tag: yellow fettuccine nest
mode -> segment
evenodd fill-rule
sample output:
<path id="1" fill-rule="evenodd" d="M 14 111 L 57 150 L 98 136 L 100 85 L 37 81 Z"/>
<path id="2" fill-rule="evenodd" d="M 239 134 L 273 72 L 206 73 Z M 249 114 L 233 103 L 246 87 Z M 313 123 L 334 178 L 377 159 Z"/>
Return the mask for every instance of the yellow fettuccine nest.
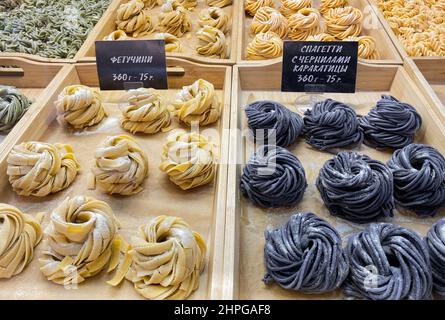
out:
<path id="1" fill-rule="evenodd" d="M 232 4 L 233 2 L 233 0 L 206 0 L 208 6 L 215 7 L 223 8 L 224 7 Z"/>
<path id="2" fill-rule="evenodd" d="M 183 51 L 183 49 L 179 39 L 175 36 L 169 33 L 158 33 L 155 35 L 155 39 L 161 39 L 165 41 L 165 51 L 168 52 L 175 52 L 179 53 Z"/>
<path id="3" fill-rule="evenodd" d="M 251 60 L 260 60 L 276 58 L 281 56 L 283 51 L 283 41 L 276 33 L 269 31 L 265 33 L 258 33 L 254 38 L 248 45 L 246 51 L 246 59 Z"/>
<path id="4" fill-rule="evenodd" d="M 148 174 L 149 169 L 147 156 L 136 141 L 133 138 L 126 135 L 115 136 L 107 137 L 103 143 L 98 147 L 95 153 L 95 163 L 92 169 L 95 178 L 95 182 L 102 191 L 109 194 L 132 195 L 138 193 L 143 190 L 142 185 Z"/>
<path id="5" fill-rule="evenodd" d="M 166 131 L 170 125 L 171 121 L 170 113 L 166 104 L 161 101 L 161 97 L 156 90 L 152 89 L 140 88 L 129 92 L 131 95 L 129 99 L 129 104 L 122 109 L 123 117 L 121 123 L 122 128 L 131 132 L 132 133 L 147 133 L 152 134 L 161 131 Z"/>
<path id="6" fill-rule="evenodd" d="M 321 16 L 317 9 L 309 8 L 303 8 L 296 13 L 291 16 L 288 21 L 289 29 L 288 35 L 290 39 L 295 40 L 306 40 L 309 36 L 318 34 L 318 33 L 322 32 L 321 21 Z"/>
<path id="7" fill-rule="evenodd" d="M 118 264 L 120 239 L 117 235 L 118 223 L 108 203 L 84 196 L 77 196 L 73 198 L 67 198 L 50 214 L 50 222 L 45 231 L 47 242 L 47 247 L 39 261 L 40 269 L 45 277 L 49 280 L 62 285 L 78 284 L 95 275 L 109 266 L 109 271 L 113 270 Z"/>
<path id="8" fill-rule="evenodd" d="M 359 58 L 368 59 L 377 59 L 379 58 L 379 54 L 377 50 L 377 46 L 375 40 L 370 36 L 362 36 L 356 37 L 350 36 L 343 40 L 348 41 L 357 41 L 358 43 L 358 54 Z"/>
<path id="9" fill-rule="evenodd" d="M 182 37 L 185 33 L 191 30 L 191 23 L 189 15 L 189 11 L 182 6 L 175 0 L 168 0 L 161 6 L 161 12 L 159 15 L 159 27 L 161 32 L 168 33 L 172 34 L 178 37 Z"/>
<path id="10" fill-rule="evenodd" d="M 213 150 L 213 144 L 209 142 L 207 138 L 195 132 L 190 133 L 181 133 L 169 136 L 167 142 L 164 146 L 162 155 L 163 161 L 160 166 L 160 169 L 168 174 L 171 181 L 183 190 L 186 190 L 207 184 L 213 181 L 216 170 L 215 156 Z"/>
<path id="11" fill-rule="evenodd" d="M 125 32 L 121 30 L 116 30 L 111 33 L 103 38 L 103 40 L 112 41 L 123 40 L 127 40 L 128 38 Z"/>
<path id="12" fill-rule="evenodd" d="M 254 16 L 259 9 L 266 6 L 268 7 L 272 7 L 273 9 L 274 5 L 275 7 L 274 0 L 245 0 L 244 5 L 245 11 L 248 15 L 253 16 Z"/>
<path id="13" fill-rule="evenodd" d="M 199 19 L 198 21 L 201 26 L 209 26 L 214 27 L 220 30 L 224 33 L 230 30 L 229 23 L 229 18 L 227 14 L 221 9 L 217 7 L 211 7 L 203 10 L 199 14 Z"/>
<path id="14" fill-rule="evenodd" d="M 176 114 L 180 121 L 190 126 L 197 123 L 203 126 L 211 124 L 217 121 L 220 115 L 220 103 L 214 89 L 213 84 L 203 79 L 199 79 L 189 86 L 184 86 L 180 92 L 178 92 L 177 97 L 173 104 L 177 111 Z"/>
<path id="15" fill-rule="evenodd" d="M 277 10 L 271 7 L 262 7 L 256 12 L 250 27 L 251 32 L 255 34 L 263 32 L 271 31 L 275 33 L 283 39 L 285 38 L 288 32 L 288 22 L 286 18 Z"/>
<path id="16" fill-rule="evenodd" d="M 335 8 L 339 8 L 348 6 L 348 0 L 321 0 L 320 8 L 319 9 L 320 13 L 324 15 L 329 10 Z"/>
<path id="17" fill-rule="evenodd" d="M 214 27 L 208 26 L 203 26 L 196 34 L 199 42 L 196 48 L 197 53 L 204 56 L 213 57 L 224 59 L 227 57 L 228 45 L 224 33 L 220 30 Z"/>
<path id="18" fill-rule="evenodd" d="M 127 3 L 121 4 L 117 11 L 116 21 L 115 21 L 117 29 L 125 32 L 132 35 L 133 37 L 137 37 L 149 34 L 154 30 L 154 28 L 148 9 L 144 7 L 144 3 L 140 0 L 131 0 Z"/>
<path id="19" fill-rule="evenodd" d="M 334 36 L 339 39 L 344 39 L 350 36 L 359 36 L 361 32 L 362 28 L 363 13 L 359 9 L 349 6 L 346 7 L 336 8 L 328 10 L 324 17 L 325 17 L 326 28 L 328 33 Z"/>
<path id="20" fill-rule="evenodd" d="M 152 8 L 156 6 L 156 5 L 160 5 L 161 3 L 161 1 L 159 0 L 143 0 L 143 1 L 145 8 Z"/>
<path id="21" fill-rule="evenodd" d="M 308 36 L 309 37 L 305 40 L 308 41 L 337 41 L 337 39 L 331 35 L 324 33 L 319 33 L 319 34 Z"/>
<path id="22" fill-rule="evenodd" d="M 75 157 L 71 146 L 63 144 L 52 144 L 40 142 L 25 142 L 13 147 L 7 159 L 8 166 L 7 171 L 12 188 L 17 194 L 27 196 L 31 195 L 41 197 L 60 191 L 68 187 L 74 180 L 80 167 Z"/>
<path id="23" fill-rule="evenodd" d="M 113 280 L 109 281 L 112 286 L 120 283 L 124 277 L 133 282 L 136 291 L 145 298 L 153 300 L 184 300 L 199 287 L 199 277 L 205 266 L 206 246 L 204 241 L 200 234 L 191 230 L 190 226 L 181 218 L 170 216 L 158 216 L 145 225 L 140 226 L 138 234 L 133 240 L 129 249 L 126 253 L 125 258 Z"/>
<path id="24" fill-rule="evenodd" d="M 106 115 L 106 113 L 102 103 L 102 99 L 99 93 L 95 90 L 83 85 L 72 85 L 64 88 L 64 89 L 59 95 L 58 99 L 55 103 L 59 115 L 58 119 L 61 123 L 69 125 L 76 129 L 81 129 L 98 124 Z"/>
<path id="25" fill-rule="evenodd" d="M 26 266 L 30 263 L 33 257 L 35 246 L 41 241 L 42 235 L 42 230 L 39 222 L 31 216 L 23 213 L 15 207 L 4 203 L 0 203 L 0 278 L 9 278 L 22 272 Z"/>
<path id="26" fill-rule="evenodd" d="M 310 8 L 312 5 L 312 0 L 281 0 L 281 6 L 279 10 L 283 15 L 285 18 L 289 19 L 292 14 L 297 13 L 299 9 L 306 8 Z"/>
<path id="27" fill-rule="evenodd" d="M 184 7 L 185 9 L 190 10 L 196 7 L 197 5 L 197 0 L 177 0 L 180 4 L 180 5 Z"/>

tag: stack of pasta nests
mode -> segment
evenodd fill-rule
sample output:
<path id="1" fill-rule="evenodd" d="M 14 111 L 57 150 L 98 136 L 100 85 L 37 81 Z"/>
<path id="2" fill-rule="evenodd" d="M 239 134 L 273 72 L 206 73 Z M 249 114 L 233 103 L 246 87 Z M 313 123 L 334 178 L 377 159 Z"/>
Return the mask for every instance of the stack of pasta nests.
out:
<path id="1" fill-rule="evenodd" d="M 445 0 L 412 0 L 408 1 L 404 0 L 378 0 L 378 6 L 389 23 L 392 29 L 401 41 L 409 56 L 445 56 Z"/>
<path id="2" fill-rule="evenodd" d="M 251 33 L 255 35 L 253 39 L 248 45 L 246 51 L 246 59 L 251 60 L 259 60 L 276 58 L 282 56 L 283 46 L 283 39 L 315 41 L 359 41 L 359 57 L 365 59 L 379 59 L 375 40 L 370 36 L 360 36 L 362 29 L 363 14 L 360 10 L 349 5 L 348 0 L 322 0 L 319 9 L 312 8 L 312 0 L 280 0 L 280 7 L 276 8 L 274 0 L 245 0 L 245 10 L 248 15 L 253 16 L 253 20 L 250 26 Z"/>
<path id="3" fill-rule="evenodd" d="M 154 39 L 161 39 L 165 41 L 166 52 L 183 52 L 184 50 L 179 39 L 188 33 L 192 31 L 192 23 L 191 12 L 196 8 L 198 4 L 197 0 L 165 0 L 164 4 L 157 0 L 132 0 L 123 4 L 118 8 L 116 18 L 116 30 L 104 38 L 104 40 L 124 40 L 131 38 L 149 37 L 156 31 L 160 31 L 154 35 Z M 226 59 L 228 52 L 228 47 L 226 36 L 229 30 L 229 22 L 230 18 L 222 8 L 232 4 L 232 0 L 205 0 L 209 7 L 201 10 L 198 17 L 198 22 L 200 29 L 195 33 L 199 41 L 195 48 L 196 52 L 200 55 L 215 58 Z M 157 6 L 161 6 L 159 14 L 155 14 L 152 9 Z M 158 25 L 154 21 L 154 16 L 158 16 Z"/>

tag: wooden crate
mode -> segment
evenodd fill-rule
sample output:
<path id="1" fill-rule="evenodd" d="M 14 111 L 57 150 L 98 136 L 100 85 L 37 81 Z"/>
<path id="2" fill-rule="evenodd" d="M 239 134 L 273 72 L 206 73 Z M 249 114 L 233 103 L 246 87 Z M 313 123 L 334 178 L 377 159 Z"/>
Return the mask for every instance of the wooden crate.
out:
<path id="1" fill-rule="evenodd" d="M 22 118 L 8 134 L 4 133 L 0 133 L 0 153 L 1 153 L 5 144 L 3 142 L 7 135 L 16 135 L 21 130 L 21 126 L 27 122 L 27 120 L 35 110 L 40 98 L 45 95 L 44 94 L 45 89 L 54 78 L 64 65 L 62 64 L 50 64 L 33 61 L 22 58 L 16 58 L 0 57 L 0 85 L 7 85 L 16 87 L 27 97 L 31 100 L 32 104 L 28 110 Z"/>
<path id="2" fill-rule="evenodd" d="M 287 221 L 293 212 L 311 211 L 330 222 L 340 233 L 345 241 L 353 233 L 359 231 L 363 226 L 356 225 L 330 215 L 315 187 L 315 181 L 320 169 L 325 161 L 333 157 L 330 153 L 318 151 L 309 147 L 302 138 L 288 148 L 292 152 L 300 159 L 305 170 L 308 183 L 302 202 L 292 208 L 282 208 L 274 210 L 263 210 L 253 205 L 239 193 L 239 184 L 243 166 L 254 151 L 252 140 L 246 138 L 247 122 L 243 108 L 247 104 L 256 100 L 267 99 L 278 101 L 301 115 L 304 110 L 304 101 L 310 102 L 311 94 L 280 92 L 281 63 L 271 63 L 263 66 L 240 65 L 234 67 L 233 76 L 230 147 L 229 158 L 228 190 L 227 197 L 224 272 L 224 285 L 223 297 L 229 299 L 339 299 L 343 297 L 340 290 L 328 294 L 308 295 L 283 289 L 276 284 L 266 285 L 261 282 L 265 272 L 263 257 L 264 242 L 264 230 L 271 227 L 275 228 Z M 416 140 L 432 145 L 445 155 L 445 129 L 437 120 L 433 110 L 434 106 L 430 104 L 402 66 L 388 66 L 359 63 L 357 89 L 356 94 L 323 94 L 320 99 L 332 98 L 350 104 L 361 115 L 366 114 L 383 93 L 388 93 L 415 106 L 423 118 L 423 124 Z M 431 224 L 445 214 L 443 209 L 436 217 L 423 219 L 398 213 L 389 221 L 415 230 L 424 236 Z M 392 153 L 379 151 L 363 145 L 353 150 L 369 155 L 371 158 L 387 162 Z M 298 97 L 300 108 L 293 105 Z"/>
<path id="3" fill-rule="evenodd" d="M 119 0 L 111 0 L 109 5 L 93 29 L 89 33 L 87 38 L 74 57 L 70 59 L 68 58 L 63 59 L 53 58 L 48 58 L 37 55 L 21 53 L 13 52 L 0 52 L 0 57 L 18 57 L 39 62 L 46 63 L 74 63 L 78 61 L 83 55 L 90 43 L 94 43 L 95 38 L 94 37 L 99 31 L 101 25 L 110 19 L 110 15 L 114 12 L 116 8 L 119 4 Z"/>
<path id="4" fill-rule="evenodd" d="M 394 46 L 390 38 L 383 27 L 374 11 L 370 8 L 368 3 L 364 0 L 349 0 L 350 5 L 359 9 L 364 13 L 364 17 L 362 31 L 361 35 L 368 35 L 373 37 L 376 41 L 378 50 L 381 58 L 377 60 L 359 59 L 359 60 L 377 64 L 402 64 L 403 62 L 397 50 Z M 261 64 L 269 62 L 281 61 L 281 58 L 279 58 L 268 60 L 246 60 L 246 49 L 248 44 L 250 43 L 254 36 L 250 31 L 250 26 L 252 22 L 253 18 L 245 13 L 244 8 L 244 2 L 240 1 L 238 8 L 239 24 L 237 59 L 237 63 L 244 64 Z M 319 8 L 320 0 L 313 0 L 313 8 Z M 279 8 L 280 4 L 280 0 L 275 0 L 275 7 Z"/>
<path id="5" fill-rule="evenodd" d="M 166 53 L 168 57 L 177 57 L 200 63 L 211 64 L 233 65 L 236 61 L 236 42 L 238 30 L 236 27 L 238 24 L 238 4 L 243 0 L 234 0 L 232 5 L 222 8 L 231 18 L 230 23 L 231 28 L 229 32 L 225 34 L 229 47 L 228 58 L 224 59 L 207 57 L 197 54 L 195 50 L 198 40 L 194 35 L 200 28 L 198 21 L 198 15 L 201 10 L 210 7 L 206 4 L 206 0 L 199 0 L 197 7 L 191 10 L 190 16 L 192 24 L 192 31 L 187 33 L 180 38 L 180 42 L 185 51 L 181 53 Z M 108 12 L 107 18 L 100 21 L 95 29 L 94 35 L 90 36 L 88 40 L 79 52 L 79 62 L 91 62 L 95 60 L 95 41 L 101 40 L 112 32 L 116 30 L 115 23 L 116 13 L 119 5 L 128 2 L 128 0 L 115 0 L 112 12 Z M 158 16 L 160 12 L 160 5 L 150 10 L 151 17 L 156 28 L 158 24 Z M 134 40 L 153 39 L 157 31 L 149 35 L 137 38 Z"/>
<path id="6" fill-rule="evenodd" d="M 411 58 L 415 63 L 422 73 L 423 75 L 428 81 L 437 82 L 441 81 L 443 84 L 445 77 L 445 57 L 439 57 L 435 56 L 431 57 L 409 57 L 402 44 L 396 35 L 392 30 L 388 22 L 378 7 L 376 0 L 367 0 L 370 4 L 372 8 L 375 12 L 384 28 L 397 50 L 404 60 Z"/>
<path id="7" fill-rule="evenodd" d="M 66 85 L 83 84 L 97 88 L 96 65 L 87 63 L 65 66 L 51 84 L 46 96 L 40 100 L 38 111 L 33 113 L 17 135 L 8 138 L 7 150 L 0 154 L 0 171 L 5 178 L 0 182 L 0 201 L 16 206 L 25 212 L 33 214 L 40 211 L 51 212 L 66 196 L 83 195 L 91 196 L 108 202 L 121 223 L 120 233 L 129 241 L 136 234 L 138 226 L 148 222 L 152 218 L 162 214 L 179 216 L 189 223 L 191 227 L 202 235 L 207 244 L 207 263 L 204 271 L 201 275 L 199 289 L 189 298 L 194 299 L 219 299 L 222 291 L 222 278 L 227 172 L 228 139 L 222 132 L 229 127 L 231 78 L 231 67 L 221 66 L 206 66 L 171 57 L 168 63 L 184 70 L 181 76 L 177 71 L 169 78 L 169 90 L 160 90 L 162 97 L 170 101 L 182 86 L 191 84 L 197 79 L 202 78 L 212 82 L 222 104 L 222 113 L 220 119 L 216 124 L 200 128 L 201 133 L 212 138 L 217 143 L 219 159 L 217 174 L 214 183 L 187 191 L 183 191 L 169 180 L 166 174 L 160 171 L 161 155 L 162 147 L 169 133 L 158 133 L 154 135 L 135 135 L 136 139 L 148 156 L 149 160 L 149 176 L 144 184 L 144 190 L 139 194 L 127 197 L 107 195 L 97 190 L 87 190 L 87 177 L 94 162 L 94 151 L 99 143 L 108 135 L 123 134 L 131 134 L 121 129 L 118 120 L 120 116 L 119 103 L 128 102 L 124 91 L 101 91 L 105 107 L 110 115 L 94 128 L 75 133 L 59 125 L 56 119 L 55 99 Z M 67 143 L 71 144 L 81 165 L 81 170 L 72 185 L 64 191 L 42 198 L 16 196 L 6 178 L 7 156 L 13 146 L 21 142 L 32 140 Z M 141 299 L 130 282 L 126 281 L 116 288 L 105 283 L 112 275 L 103 272 L 79 285 L 78 290 L 66 290 L 61 286 L 46 280 L 39 270 L 38 260 L 44 248 L 42 242 L 36 249 L 35 256 L 31 264 L 19 275 L 7 280 L 0 280 L 0 299 Z M 48 213 L 43 222 L 44 229 L 48 222 Z"/>

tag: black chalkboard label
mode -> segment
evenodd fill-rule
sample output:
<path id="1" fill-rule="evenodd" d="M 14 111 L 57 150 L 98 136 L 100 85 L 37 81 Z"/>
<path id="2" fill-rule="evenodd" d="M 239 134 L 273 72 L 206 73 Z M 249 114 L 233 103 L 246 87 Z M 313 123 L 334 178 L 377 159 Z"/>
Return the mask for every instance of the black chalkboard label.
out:
<path id="1" fill-rule="evenodd" d="M 281 90 L 287 92 L 331 92 L 354 93 L 356 83 L 357 65 L 358 43 L 349 41 L 322 42 L 316 41 L 284 41 L 284 47 L 282 73 L 282 81 Z"/>
<path id="2" fill-rule="evenodd" d="M 165 50 L 165 44 L 164 40 L 124 40 L 122 41 L 96 41 L 96 57 L 99 80 L 101 90 L 127 90 L 142 87 L 160 89 L 168 89 Z"/>

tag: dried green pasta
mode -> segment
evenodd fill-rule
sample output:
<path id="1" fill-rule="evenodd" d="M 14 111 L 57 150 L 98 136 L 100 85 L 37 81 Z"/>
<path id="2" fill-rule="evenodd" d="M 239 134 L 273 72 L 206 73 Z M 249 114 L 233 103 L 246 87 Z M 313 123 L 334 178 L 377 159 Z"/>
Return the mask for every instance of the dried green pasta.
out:
<path id="1" fill-rule="evenodd" d="M 28 109 L 32 102 L 18 90 L 14 87 L 0 85 L 0 132 L 9 132 L 14 126 L 18 122 Z"/>
<path id="2" fill-rule="evenodd" d="M 4 0 L 0 1 L 0 11 L 3 11 L 12 9 L 19 6 L 23 1 L 21 0 Z"/>
<path id="3" fill-rule="evenodd" d="M 73 58 L 87 37 L 91 29 L 93 28 L 109 5 L 110 0 L 23 0 L 23 4 L 11 10 L 0 12 L 0 52 L 14 52 L 32 54 L 50 58 Z"/>

